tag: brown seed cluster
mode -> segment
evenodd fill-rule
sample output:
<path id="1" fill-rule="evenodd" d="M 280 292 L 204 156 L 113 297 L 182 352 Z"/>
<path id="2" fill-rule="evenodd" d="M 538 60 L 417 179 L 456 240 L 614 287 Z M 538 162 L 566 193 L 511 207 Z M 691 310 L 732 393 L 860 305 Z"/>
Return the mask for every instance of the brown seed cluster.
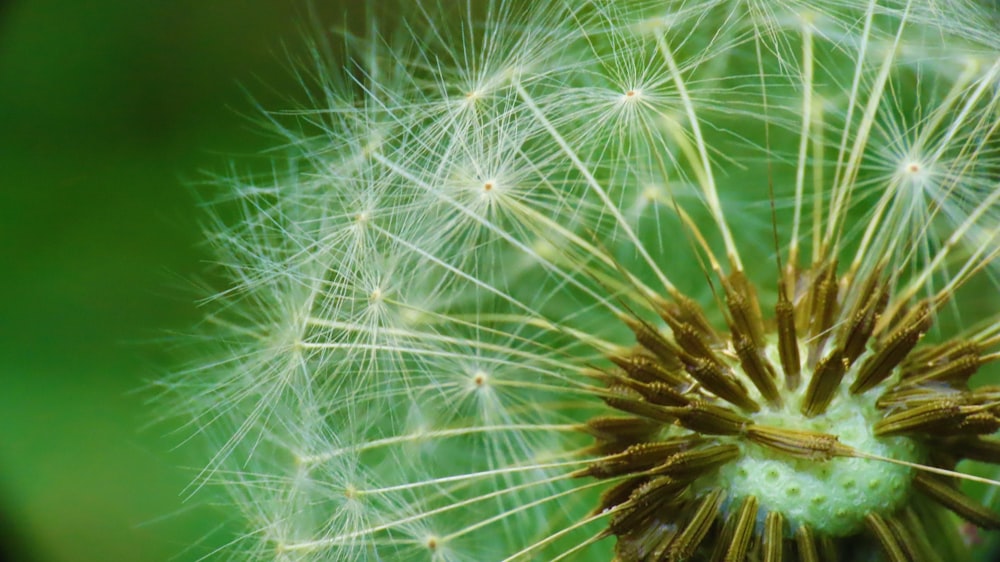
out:
<path id="1" fill-rule="evenodd" d="M 818 420 L 834 402 L 876 392 L 880 420 L 870 428 L 875 436 L 905 436 L 930 451 L 924 468 L 950 470 L 963 458 L 1000 464 L 1000 443 L 981 437 L 1000 429 L 1000 388 L 969 389 L 968 380 L 988 359 L 993 340 L 971 338 L 921 345 L 941 300 L 929 299 L 915 303 L 891 302 L 890 285 L 879 268 L 860 279 L 838 274 L 836 261 L 803 270 L 789 269 L 782 280 L 772 320 L 766 322 L 753 287 L 740 272 L 722 278 L 723 311 L 729 331 L 715 330 L 698 304 L 682 294 L 649 298 L 648 307 L 670 330 L 663 330 L 636 314 L 621 318 L 635 335 L 636 347 L 607 357 L 614 366 L 592 373 L 607 385 L 602 399 L 619 414 L 593 418 L 582 428 L 597 440 L 591 451 L 598 457 L 577 474 L 610 482 L 596 510 L 609 516 L 605 533 L 617 536 L 616 559 L 624 561 L 738 560 L 795 561 L 845 560 L 879 550 L 887 561 L 948 560 L 951 555 L 927 535 L 946 531 L 947 525 L 938 525 L 945 508 L 981 528 L 1000 529 L 1000 516 L 958 491 L 956 478 L 916 469 L 903 504 L 865 513 L 862 530 L 850 536 L 827 536 L 753 497 L 721 486 L 711 476 L 743 456 L 747 446 L 763 448 L 776 459 L 825 463 L 836 457 L 872 457 L 841 442 L 838 435 L 764 421 L 793 410 L 800 420 Z"/>

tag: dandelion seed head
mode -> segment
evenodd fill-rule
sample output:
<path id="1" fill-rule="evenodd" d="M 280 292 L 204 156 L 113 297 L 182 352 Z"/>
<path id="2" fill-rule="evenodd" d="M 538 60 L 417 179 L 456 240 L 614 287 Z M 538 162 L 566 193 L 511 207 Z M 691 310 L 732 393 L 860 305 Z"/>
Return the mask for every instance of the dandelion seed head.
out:
<path id="1" fill-rule="evenodd" d="M 895 2 L 526 2 L 497 0 L 484 3 L 419 3 L 400 7 L 401 31 L 346 41 L 360 49 L 340 82 L 321 63 L 312 107 L 271 117 L 292 157 L 269 176 L 233 179 L 240 220 L 219 223 L 213 238 L 233 285 L 215 298 L 211 337 L 219 358 L 187 369 L 174 385 L 199 431 L 222 437 L 201 481 L 222 483 L 252 530 L 233 542 L 258 559 L 515 560 L 767 560 L 960 558 L 961 520 L 986 530 L 1000 528 L 1000 515 L 952 482 L 970 478 L 960 460 L 1000 462 L 998 392 L 973 377 L 994 376 L 1000 341 L 996 302 L 971 293 L 994 287 L 1000 234 L 999 46 L 972 2 Z"/>

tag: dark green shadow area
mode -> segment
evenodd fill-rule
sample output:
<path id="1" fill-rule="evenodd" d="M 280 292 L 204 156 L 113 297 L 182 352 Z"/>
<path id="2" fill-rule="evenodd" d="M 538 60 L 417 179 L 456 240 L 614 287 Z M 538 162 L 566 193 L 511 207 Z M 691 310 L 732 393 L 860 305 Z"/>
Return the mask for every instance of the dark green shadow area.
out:
<path id="1" fill-rule="evenodd" d="M 307 11 L 303 2 L 233 0 L 149 2 L 122 0 L 28 0 L 2 3 L 0 11 L 0 331 L 0 512 L 0 537 L 11 558 L 44 561 L 102 561 L 191 560 L 208 553 L 228 537 L 222 515 L 185 498 L 183 491 L 207 457 L 196 445 L 176 448 L 183 435 L 166 435 L 167 428 L 144 429 L 158 415 L 136 391 L 177 358 L 153 342 L 169 331 L 191 327 L 200 315 L 187 282 L 203 272 L 210 253 L 201 243 L 203 214 L 186 182 L 200 179 L 203 170 L 224 172 L 233 159 L 243 168 L 266 167 L 266 159 L 253 157 L 269 143 L 248 116 L 257 114 L 246 89 L 265 107 L 286 108 L 289 101 L 276 94 L 294 92 L 286 50 L 302 47 L 301 31 Z M 337 13 L 332 2 L 323 11 Z"/>

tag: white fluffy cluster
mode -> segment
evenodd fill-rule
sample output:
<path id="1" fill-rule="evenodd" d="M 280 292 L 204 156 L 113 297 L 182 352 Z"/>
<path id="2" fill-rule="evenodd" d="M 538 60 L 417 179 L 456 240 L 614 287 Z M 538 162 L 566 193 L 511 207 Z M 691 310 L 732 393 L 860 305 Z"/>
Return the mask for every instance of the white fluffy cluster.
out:
<path id="1" fill-rule="evenodd" d="M 765 303 L 774 303 L 778 250 L 785 263 L 811 260 L 823 245 L 839 255 L 842 269 L 870 270 L 878 256 L 891 256 L 896 291 L 913 296 L 948 290 L 963 321 L 999 322 L 996 297 L 967 304 L 956 290 L 989 275 L 1000 244 L 1000 42 L 995 21 L 975 3 L 955 0 L 850 2 L 845 0 L 549 1 L 486 0 L 411 7 L 403 1 L 389 37 L 351 37 L 359 57 L 334 79 L 318 60 L 310 107 L 273 115 L 288 144 L 271 177 L 232 180 L 240 221 L 220 225 L 213 236 L 232 285 L 213 300 L 207 333 L 217 352 L 170 383 L 205 434 L 220 440 L 202 481 L 225 486 L 246 525 L 225 552 L 240 560 L 553 560 L 608 560 L 614 537 L 599 539 L 608 522 L 591 512 L 607 483 L 569 476 L 592 458 L 578 424 L 609 411 L 587 370 L 607 364 L 604 355 L 635 343 L 620 318 L 646 288 L 681 290 L 716 312 L 715 268 L 745 270 Z"/>

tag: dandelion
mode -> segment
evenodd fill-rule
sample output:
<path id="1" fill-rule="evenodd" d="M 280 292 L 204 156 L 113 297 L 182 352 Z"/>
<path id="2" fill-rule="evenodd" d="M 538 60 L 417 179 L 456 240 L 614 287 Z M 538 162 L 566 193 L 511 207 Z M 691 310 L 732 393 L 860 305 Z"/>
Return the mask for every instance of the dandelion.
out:
<path id="1" fill-rule="evenodd" d="M 291 154 L 272 177 L 234 180 L 243 219 L 215 234 L 234 286 L 217 297 L 210 340 L 219 344 L 218 360 L 193 366 L 173 383 L 201 429 L 224 439 L 198 481 L 225 487 L 248 526 L 227 548 L 237 559 L 350 560 L 960 560 L 978 553 L 967 529 L 1000 530 L 1000 515 L 960 483 L 1000 487 L 966 461 L 1000 465 L 1000 390 L 982 383 L 1000 357 L 995 275 L 1000 243 L 1000 51 L 989 12 L 972 2 L 550 2 L 497 1 L 454 7 L 417 5 L 389 37 L 351 37 L 362 55 L 338 82 L 318 63 L 315 107 L 273 116 Z"/>

